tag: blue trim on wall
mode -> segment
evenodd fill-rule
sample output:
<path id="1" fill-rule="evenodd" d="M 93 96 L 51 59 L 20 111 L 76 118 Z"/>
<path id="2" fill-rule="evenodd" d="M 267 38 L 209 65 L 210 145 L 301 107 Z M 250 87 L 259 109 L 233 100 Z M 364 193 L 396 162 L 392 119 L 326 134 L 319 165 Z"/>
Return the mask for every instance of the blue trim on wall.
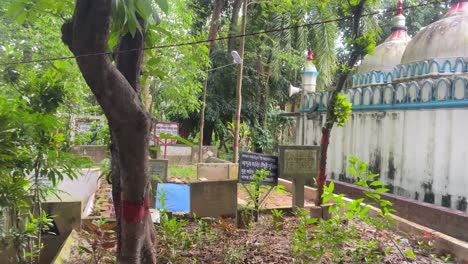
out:
<path id="1" fill-rule="evenodd" d="M 361 105 L 352 107 L 352 111 L 373 111 L 377 110 L 381 111 L 404 110 L 413 110 L 428 109 L 432 109 L 449 108 L 447 109 L 456 108 L 468 108 L 468 100 L 458 100 L 456 101 L 447 101 L 429 102 L 423 103 L 419 102 L 415 103 L 411 103 L 386 105 Z M 312 112 L 311 109 L 302 109 L 299 111 L 303 113 Z M 320 107 L 317 112 L 322 112 L 320 113 L 326 112 L 326 108 Z"/>

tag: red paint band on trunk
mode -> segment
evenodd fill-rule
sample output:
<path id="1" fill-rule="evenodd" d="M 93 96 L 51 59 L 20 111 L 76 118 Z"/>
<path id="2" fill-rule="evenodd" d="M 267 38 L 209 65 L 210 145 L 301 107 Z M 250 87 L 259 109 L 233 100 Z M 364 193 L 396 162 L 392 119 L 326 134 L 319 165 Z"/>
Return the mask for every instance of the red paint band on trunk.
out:
<path id="1" fill-rule="evenodd" d="M 318 180 L 319 185 L 322 186 L 325 184 L 326 179 L 326 175 L 321 176 L 323 175 L 321 175 Z"/>
<path id="2" fill-rule="evenodd" d="M 325 135 L 323 135 L 321 141 L 321 145 L 328 145 L 329 143 L 329 136 Z"/>
<path id="3" fill-rule="evenodd" d="M 132 202 L 134 201 L 122 201 L 122 215 L 125 220 L 129 222 L 134 223 L 141 222 L 146 216 L 150 214 L 149 209 L 150 208 L 149 201 L 149 197 L 148 195 L 145 199 L 143 204 Z"/>
<path id="4" fill-rule="evenodd" d="M 234 143 L 233 145 L 235 149 L 236 148 L 238 147 L 238 143 Z"/>
<path id="5" fill-rule="evenodd" d="M 240 120 L 240 115 L 236 115 L 235 120 Z"/>

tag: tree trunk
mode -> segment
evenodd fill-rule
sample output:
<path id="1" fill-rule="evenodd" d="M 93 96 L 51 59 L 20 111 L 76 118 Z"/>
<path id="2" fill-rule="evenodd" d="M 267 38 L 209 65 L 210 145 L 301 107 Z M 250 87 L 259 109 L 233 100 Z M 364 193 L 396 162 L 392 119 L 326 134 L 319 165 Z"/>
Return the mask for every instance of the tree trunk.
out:
<path id="1" fill-rule="evenodd" d="M 155 251 L 153 246 L 154 236 L 154 230 L 149 212 L 149 176 L 147 167 L 149 152 L 148 148 L 151 124 L 151 119 L 139 98 L 139 80 L 140 66 L 142 61 L 140 52 L 119 53 L 116 61 L 121 65 L 119 69 L 109 60 L 107 42 L 108 38 L 111 12 L 111 0 L 77 0 L 73 17 L 62 26 L 62 39 L 76 57 L 76 61 L 83 76 L 103 110 L 108 120 L 112 138 L 113 174 L 113 191 L 116 214 L 119 226 L 117 263 L 156 263 Z M 126 40 L 125 35 L 119 48 L 126 49 L 134 45 L 141 48 L 143 36 L 135 36 L 135 39 Z"/>
<path id="2" fill-rule="evenodd" d="M 203 145 L 206 146 L 211 146 L 212 142 L 212 135 L 214 128 L 214 124 L 211 122 L 205 122 L 206 125 L 203 131 Z"/>
<path id="3" fill-rule="evenodd" d="M 332 129 L 337 120 L 337 116 L 335 113 L 336 97 L 343 89 L 350 72 L 349 70 L 340 72 L 338 79 L 336 89 L 332 93 L 328 104 L 325 124 L 322 128 L 321 146 L 320 147 L 319 172 L 317 178 L 317 195 L 315 201 L 315 205 L 320 206 L 322 202 L 323 187 L 326 180 L 326 165 L 328 150 Z M 354 41 L 360 36 L 360 29 L 361 15 L 363 11 L 366 0 L 361 0 L 357 6 L 356 6 L 353 11 L 352 37 Z M 350 69 L 355 65 L 360 55 L 361 51 L 357 50 L 356 46 L 351 53 L 345 68 Z"/>
<path id="4" fill-rule="evenodd" d="M 242 0 L 235 0 L 232 4 L 233 12 L 232 10 L 232 15 L 230 20 L 229 31 L 228 48 L 228 52 L 230 52 L 235 49 L 235 45 L 236 39 L 232 37 L 238 32 L 238 22 L 239 14 L 242 2 Z"/>
<path id="5" fill-rule="evenodd" d="M 206 143 L 210 143 L 208 145 L 211 145 L 211 137 L 212 129 L 208 129 L 208 132 L 205 128 L 205 116 L 206 100 L 208 84 L 209 72 L 206 68 L 206 76 L 203 83 L 202 100 L 202 106 L 200 116 L 200 121 L 199 148 L 199 162 L 202 162 L 203 145 L 207 145 Z M 222 0 L 215 0 L 210 25 L 208 37 L 210 41 L 208 49 L 208 55 L 210 56 L 215 46 L 216 41 L 215 40 L 219 30 L 219 22 L 222 10 Z M 204 136 L 209 133 L 209 138 Z"/>
<path id="6" fill-rule="evenodd" d="M 269 86 L 270 72 L 271 68 L 270 66 L 272 59 L 272 55 L 271 51 L 264 66 L 262 54 L 262 50 L 260 48 L 257 52 L 257 73 L 256 85 L 258 93 L 258 101 L 260 108 L 258 115 L 258 122 L 261 130 L 267 130 L 267 117 L 269 94 Z M 263 153 L 265 151 L 262 146 L 255 141 L 255 152 L 259 153 Z"/>
<path id="7" fill-rule="evenodd" d="M 220 17 L 222 10 L 222 1 L 220 0 L 215 0 L 213 10 L 210 26 L 209 34 L 207 39 L 211 40 L 209 46 L 209 52 L 210 54 L 213 49 L 215 44 L 214 38 L 215 39 L 218 33 L 219 29 L 219 23 Z"/>

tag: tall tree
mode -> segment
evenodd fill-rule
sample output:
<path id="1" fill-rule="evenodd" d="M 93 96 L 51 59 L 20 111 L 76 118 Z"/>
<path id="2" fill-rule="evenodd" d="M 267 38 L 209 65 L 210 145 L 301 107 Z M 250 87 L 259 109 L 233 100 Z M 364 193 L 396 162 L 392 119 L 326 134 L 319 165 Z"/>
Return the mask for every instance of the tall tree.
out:
<path id="1" fill-rule="evenodd" d="M 113 161 L 112 172 L 114 204 L 118 221 L 118 228 L 117 263 L 157 263 L 154 250 L 155 234 L 149 211 L 149 177 L 148 170 L 149 140 L 151 125 L 151 117 L 139 99 L 139 79 L 142 60 L 143 46 L 145 35 L 141 29 L 143 20 L 142 13 L 135 10 L 135 3 L 128 1 L 96 0 L 77 0 L 73 17 L 62 26 L 62 39 L 76 57 L 77 64 L 85 80 L 101 106 L 108 120 L 112 143 L 112 155 Z M 128 16 L 128 30 L 121 35 L 120 43 L 114 53 L 118 56 L 114 65 L 108 54 L 108 43 L 111 23 L 112 9 L 112 2 L 122 5 L 130 4 L 133 8 L 130 12 L 122 15 Z M 128 47 L 136 47 L 138 50 L 126 51 Z"/>
<path id="2" fill-rule="evenodd" d="M 328 8 L 332 8 L 341 10 L 343 16 L 349 17 L 349 21 L 345 24 L 344 32 L 348 32 L 348 37 L 345 42 L 347 43 L 347 54 L 342 59 L 338 69 L 338 73 L 336 76 L 336 86 L 331 92 L 330 98 L 327 106 L 326 119 L 322 129 L 322 133 L 320 145 L 319 172 L 317 178 L 318 193 L 315 201 L 316 205 L 321 205 L 322 201 L 323 188 L 326 178 L 326 164 L 329 144 L 332 130 L 335 124 L 342 125 L 349 117 L 351 106 L 340 95 L 350 74 L 352 69 L 360 57 L 372 52 L 375 43 L 376 34 L 373 28 L 363 16 L 366 10 L 371 10 L 380 4 L 380 1 L 359 0 L 361 1 L 337 2 L 334 6 L 331 2 Z"/>

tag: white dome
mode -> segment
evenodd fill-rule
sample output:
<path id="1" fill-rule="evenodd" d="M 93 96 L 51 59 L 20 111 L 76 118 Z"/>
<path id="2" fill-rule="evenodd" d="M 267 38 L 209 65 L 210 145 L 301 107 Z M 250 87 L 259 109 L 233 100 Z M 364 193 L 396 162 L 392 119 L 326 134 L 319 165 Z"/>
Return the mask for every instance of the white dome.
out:
<path id="1" fill-rule="evenodd" d="M 401 60 L 401 64 L 405 64 L 439 58 L 439 59 L 461 57 L 468 58 L 468 1 L 461 1 L 454 4 L 446 16 L 424 28 L 409 42 Z"/>
<path id="2" fill-rule="evenodd" d="M 362 62 L 357 71 L 359 74 L 366 73 L 372 71 L 392 71 L 395 66 L 399 64 L 401 60 L 407 46 L 411 39 L 407 33 L 405 29 L 399 29 L 393 31 L 391 35 L 381 44 L 374 48 L 373 54 L 369 54 L 365 56 Z"/>
<path id="3" fill-rule="evenodd" d="M 358 68 L 357 73 L 361 74 L 373 71 L 380 72 L 389 72 L 393 70 L 396 65 L 400 64 L 401 59 L 407 45 L 411 39 L 406 31 L 406 20 L 403 14 L 403 2 L 398 0 L 397 10 L 398 10 L 396 15 L 392 21 L 392 33 L 383 43 L 374 48 L 373 54 L 366 55 L 360 67 Z"/>

